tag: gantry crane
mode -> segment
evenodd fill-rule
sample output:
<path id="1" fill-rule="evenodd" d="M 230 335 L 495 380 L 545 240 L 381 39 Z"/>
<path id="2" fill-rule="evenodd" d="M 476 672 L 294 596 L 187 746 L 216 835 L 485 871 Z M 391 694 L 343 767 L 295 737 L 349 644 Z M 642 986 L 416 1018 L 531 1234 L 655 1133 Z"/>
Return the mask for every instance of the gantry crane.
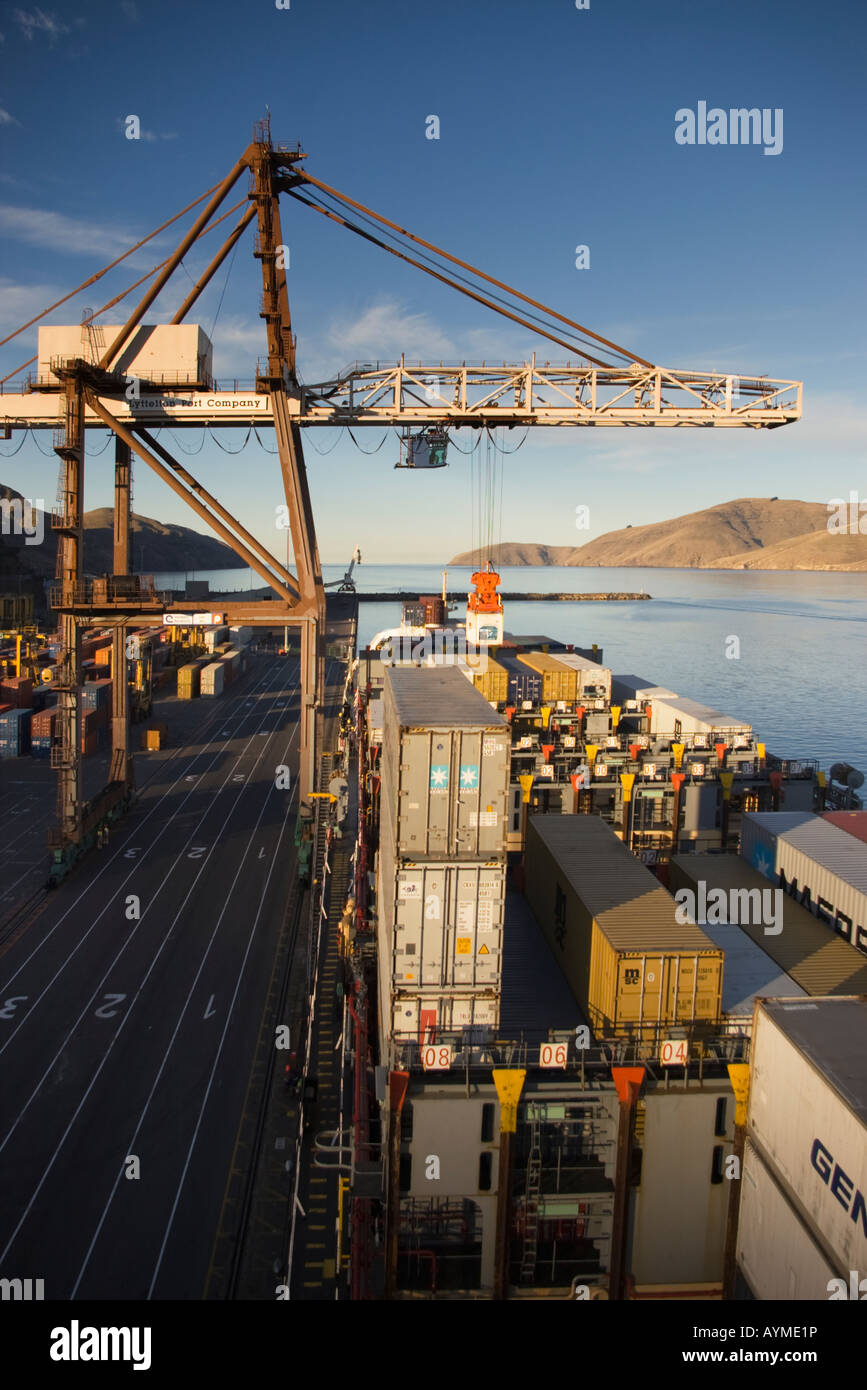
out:
<path id="1" fill-rule="evenodd" d="M 120 261 L 201 203 L 206 204 L 173 253 L 138 283 L 151 282 L 134 310 L 107 346 L 90 324 L 130 290 L 86 318 L 82 353 L 57 356 L 19 391 L 0 394 L 0 430 L 51 428 L 61 465 L 60 503 L 51 520 L 59 538 L 57 579 L 49 600 L 60 616 L 62 650 L 58 665 L 58 734 L 51 761 L 58 771 L 59 826 L 54 834 L 55 861 L 61 871 L 89 841 L 101 820 L 129 797 L 132 784 L 127 681 L 113 682 L 111 781 L 100 798 L 87 804 L 82 800 L 80 754 L 80 628 L 95 621 L 114 628 L 114 672 L 124 671 L 125 628 L 190 605 L 167 603 L 145 576 L 130 575 L 130 478 L 133 453 L 174 490 L 273 590 L 275 601 L 221 603 L 224 621 L 299 626 L 301 633 L 300 800 L 313 791 L 315 712 L 323 687 L 324 593 L 300 429 L 336 425 L 417 427 L 438 437 L 456 427 L 524 426 L 776 428 L 801 415 L 801 382 L 661 368 L 397 225 L 314 177 L 304 168 L 301 148 L 271 145 L 269 122 L 260 122 L 251 143 L 222 181 L 123 255 Z M 533 358 L 524 364 L 356 364 L 329 382 L 304 386 L 296 373 L 296 340 L 292 331 L 279 203 L 283 193 L 570 353 L 578 360 L 559 366 Z M 137 328 L 191 247 L 246 203 L 248 207 L 170 321 L 180 325 L 250 223 L 257 222 L 253 254 L 260 261 L 267 356 L 252 392 L 217 391 L 199 368 L 170 379 L 131 381 L 122 366 Z M 270 552 L 150 433 L 149 426 L 196 427 L 225 423 L 274 427 L 295 562 L 294 574 Z M 101 580 L 85 581 L 81 569 L 86 430 L 108 427 L 115 436 L 114 572 Z M 218 210 L 243 174 L 251 180 L 247 197 L 217 216 Z M 83 284 L 17 331 L 22 332 L 79 291 Z"/>

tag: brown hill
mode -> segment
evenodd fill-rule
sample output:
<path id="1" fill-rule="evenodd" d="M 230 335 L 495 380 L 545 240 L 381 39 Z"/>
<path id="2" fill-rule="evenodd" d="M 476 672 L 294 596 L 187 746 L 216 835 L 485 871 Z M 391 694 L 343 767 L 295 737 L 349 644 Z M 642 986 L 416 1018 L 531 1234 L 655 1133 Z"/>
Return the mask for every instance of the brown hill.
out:
<path id="1" fill-rule="evenodd" d="M 496 564 L 638 567 L 867 571 L 867 535 L 832 534 L 826 530 L 830 512 L 824 503 L 780 499 L 742 498 L 666 521 L 609 532 L 581 547 L 551 547 L 514 543 L 495 548 L 490 557 Z M 474 557 L 468 553 L 454 558 L 450 564 L 470 564 Z"/>

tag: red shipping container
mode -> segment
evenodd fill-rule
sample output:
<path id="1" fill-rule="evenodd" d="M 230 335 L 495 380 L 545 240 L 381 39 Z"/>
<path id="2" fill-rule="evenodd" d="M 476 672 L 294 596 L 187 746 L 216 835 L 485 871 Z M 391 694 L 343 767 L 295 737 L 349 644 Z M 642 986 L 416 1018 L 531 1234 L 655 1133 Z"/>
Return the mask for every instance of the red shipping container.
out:
<path id="1" fill-rule="evenodd" d="M 32 708 L 32 679 L 19 677 L 17 678 L 9 678 L 0 684 L 0 698 L 9 703 L 15 708 Z"/>
<path id="2" fill-rule="evenodd" d="M 88 756 L 98 751 L 98 734 L 95 732 L 82 737 L 81 746 L 81 755 Z"/>
<path id="3" fill-rule="evenodd" d="M 53 736 L 57 715 L 56 710 L 52 709 L 39 712 L 33 715 L 31 726 L 32 736 L 37 737 Z"/>

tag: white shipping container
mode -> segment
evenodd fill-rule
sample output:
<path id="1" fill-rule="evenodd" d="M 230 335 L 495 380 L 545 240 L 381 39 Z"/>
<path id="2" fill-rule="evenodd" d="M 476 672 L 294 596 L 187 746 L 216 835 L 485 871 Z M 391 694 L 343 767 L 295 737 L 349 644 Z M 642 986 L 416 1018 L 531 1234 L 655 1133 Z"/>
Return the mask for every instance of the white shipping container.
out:
<path id="1" fill-rule="evenodd" d="M 709 924 L 699 916 L 697 923 L 711 940 L 725 952 L 722 994 L 722 1012 L 725 1020 L 743 1025 L 740 1029 L 734 1027 L 725 1031 L 751 1031 L 756 995 L 774 998 L 806 998 L 806 992 L 738 925 L 728 923 L 720 924 Z"/>
<path id="2" fill-rule="evenodd" d="M 216 647 L 227 640 L 228 634 L 228 629 L 224 626 L 220 627 L 213 627 L 205 629 L 204 636 L 204 642 L 206 651 L 210 653 L 214 652 Z"/>
<path id="3" fill-rule="evenodd" d="M 625 700 L 636 700 L 640 705 L 658 698 L 677 698 L 677 693 L 670 689 L 654 684 L 639 676 L 624 674 L 612 674 L 612 694 L 616 703 L 621 703 Z"/>
<path id="4" fill-rule="evenodd" d="M 248 645 L 252 639 L 253 634 L 253 630 L 252 626 L 230 626 L 229 631 L 230 635 L 229 640 L 231 640 L 236 647 L 242 647 Z"/>
<path id="5" fill-rule="evenodd" d="M 741 833 L 741 855 L 774 883 L 782 888 L 858 949 L 867 955 L 867 851 L 862 843 L 822 817 L 804 813 L 752 813 L 743 817 Z"/>
<path id="6" fill-rule="evenodd" d="M 576 653 L 558 651 L 552 654 L 559 662 L 570 667 L 578 672 L 577 699 L 582 700 L 585 690 L 600 687 L 604 690 L 604 699 L 610 699 L 612 676 L 611 670 L 595 662 Z"/>
<path id="7" fill-rule="evenodd" d="M 202 668 L 200 678 L 200 692 L 202 696 L 217 696 L 223 693 L 224 685 L 225 668 L 224 663 L 217 661 Z"/>
<path id="8" fill-rule="evenodd" d="M 703 735 L 713 741 L 724 741 L 727 737 L 748 740 L 752 734 L 752 726 L 747 723 L 691 699 L 652 696 L 651 733 L 661 735 L 677 733 L 683 735 Z"/>
<path id="9" fill-rule="evenodd" d="M 761 1160 L 751 1144 L 746 1142 L 742 1172 L 737 1243 L 737 1263 L 756 1300 L 828 1300 L 828 1284 L 831 1279 L 845 1276 L 831 1264 Z"/>
<path id="10" fill-rule="evenodd" d="M 839 1266 L 839 1271 L 860 1270 L 867 1277 L 867 998 L 846 996 L 794 1002 L 768 1000 L 757 1003 L 753 1030 L 748 1125 L 749 1140 L 830 1263 Z"/>
<path id="11" fill-rule="evenodd" d="M 387 807 L 397 853 L 409 859 L 427 858 L 443 861 L 453 857 L 487 859 L 505 854 L 507 804 L 511 757 L 511 732 L 508 724 L 455 668 L 387 668 L 384 692 L 381 804 Z"/>
<path id="12" fill-rule="evenodd" d="M 397 1041 L 422 1043 L 439 1041 L 444 1034 L 461 1033 L 464 1028 L 471 1027 L 494 1029 L 499 1026 L 500 1006 L 499 996 L 484 995 L 480 992 L 472 993 L 439 995 L 432 993 L 411 995 L 400 992 L 391 995 L 391 1034 Z"/>

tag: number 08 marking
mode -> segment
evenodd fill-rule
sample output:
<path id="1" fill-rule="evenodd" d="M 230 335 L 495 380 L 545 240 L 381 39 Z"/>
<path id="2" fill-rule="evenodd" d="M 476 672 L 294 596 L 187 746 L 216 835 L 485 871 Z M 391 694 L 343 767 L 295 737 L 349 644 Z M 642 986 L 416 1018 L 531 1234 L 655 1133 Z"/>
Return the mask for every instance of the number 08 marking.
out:
<path id="1" fill-rule="evenodd" d="M 425 1069 L 449 1069 L 452 1061 L 451 1047 L 444 1045 L 428 1045 L 422 1048 L 422 1064 Z"/>

